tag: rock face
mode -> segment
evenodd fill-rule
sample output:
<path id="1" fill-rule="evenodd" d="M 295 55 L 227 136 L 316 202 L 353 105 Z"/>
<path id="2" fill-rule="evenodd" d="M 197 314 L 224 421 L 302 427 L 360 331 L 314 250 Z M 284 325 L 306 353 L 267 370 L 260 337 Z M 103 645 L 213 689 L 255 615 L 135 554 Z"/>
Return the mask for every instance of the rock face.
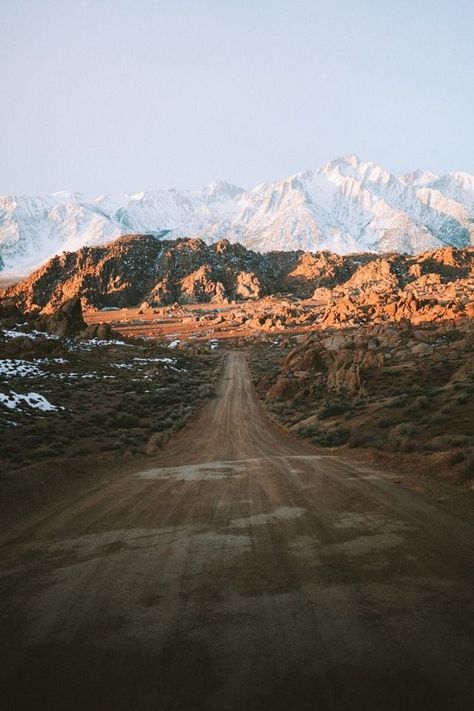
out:
<path id="1" fill-rule="evenodd" d="M 281 374 L 268 392 L 268 399 L 284 400 L 300 397 L 304 398 L 318 391 L 345 393 L 359 398 L 366 394 L 366 375 L 374 370 L 383 367 L 384 357 L 382 351 L 374 352 L 368 342 L 356 341 L 351 337 L 333 337 L 335 338 L 318 339 L 314 338 L 290 351 L 282 364 Z"/>
<path id="2" fill-rule="evenodd" d="M 394 254 L 371 260 L 354 272 L 348 280 L 337 285 L 323 298 L 320 289 L 315 291 L 315 297 L 325 303 L 326 308 L 322 321 L 324 327 L 348 327 L 363 324 L 406 320 L 415 325 L 458 318 L 469 315 L 474 291 L 474 248 L 460 249 L 446 248 L 412 257 Z"/>
<path id="3" fill-rule="evenodd" d="M 55 257 L 25 280 L 6 290 L 2 308 L 18 308 L 23 312 L 54 313 L 69 299 L 80 298 L 87 309 L 140 306 L 150 308 L 179 303 L 249 301 L 277 294 L 307 300 L 306 313 L 290 302 L 276 310 L 272 304 L 256 311 L 248 325 L 270 330 L 287 325 L 303 326 L 318 324 L 318 328 L 349 327 L 361 324 L 408 320 L 413 324 L 459 318 L 473 312 L 474 294 L 474 248 L 444 248 L 414 256 L 391 254 L 359 254 L 343 256 L 331 253 L 277 252 L 260 254 L 224 240 L 210 246 L 200 239 L 161 240 L 149 235 L 134 235 L 121 238 L 106 246 L 85 248 Z"/>
<path id="4" fill-rule="evenodd" d="M 7 295 L 26 312 L 36 310 L 46 313 L 55 312 L 68 298 L 79 297 L 87 308 L 122 307 L 142 305 L 152 307 L 176 303 L 192 303 L 254 298 L 276 290 L 280 272 L 278 265 L 268 258 L 224 241 L 211 246 L 198 239 L 163 241 L 149 235 L 135 235 L 122 238 L 105 247 L 87 247 L 75 252 L 55 257 L 25 280 L 9 290 Z"/>

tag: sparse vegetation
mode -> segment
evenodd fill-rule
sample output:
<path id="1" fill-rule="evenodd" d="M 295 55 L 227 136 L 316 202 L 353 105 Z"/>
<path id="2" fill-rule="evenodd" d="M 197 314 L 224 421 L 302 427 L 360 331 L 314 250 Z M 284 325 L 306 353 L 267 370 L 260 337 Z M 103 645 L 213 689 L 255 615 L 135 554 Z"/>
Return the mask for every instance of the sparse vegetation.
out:
<path id="1" fill-rule="evenodd" d="M 26 389 L 44 394 L 50 402 L 65 409 L 48 413 L 32 410 L 0 410 L 0 433 L 2 437 L 0 468 L 5 472 L 18 469 L 32 462 L 90 457 L 117 456 L 140 453 L 151 453 L 162 446 L 171 433 L 179 430 L 202 401 L 214 394 L 221 360 L 220 354 L 205 348 L 191 346 L 170 356 L 169 349 L 160 345 L 138 340 L 125 346 L 92 347 L 78 352 L 68 349 L 66 341 L 58 339 L 53 356 L 65 362 L 50 360 L 42 365 L 43 375 L 27 378 L 9 377 L 0 382 L 3 392 L 22 392 Z M 27 353 L 17 353 L 24 361 L 27 357 L 32 361 L 37 354 L 32 350 Z M 12 349 L 20 346 L 15 340 L 8 345 L 11 357 L 16 356 Z"/>

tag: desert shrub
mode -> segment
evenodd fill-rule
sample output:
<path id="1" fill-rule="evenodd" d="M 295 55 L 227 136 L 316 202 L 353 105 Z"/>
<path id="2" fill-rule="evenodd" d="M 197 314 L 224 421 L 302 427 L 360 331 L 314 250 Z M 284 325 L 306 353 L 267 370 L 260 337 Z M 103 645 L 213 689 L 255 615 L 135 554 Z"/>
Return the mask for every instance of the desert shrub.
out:
<path id="1" fill-rule="evenodd" d="M 85 455 L 89 454 L 93 452 L 93 450 L 91 447 L 87 446 L 82 446 L 82 447 L 76 450 L 76 455 Z"/>
<path id="2" fill-rule="evenodd" d="M 421 412 L 427 408 L 429 404 L 429 398 L 423 395 L 417 397 L 411 402 L 407 408 L 407 412 L 413 413 L 417 413 Z"/>
<path id="3" fill-rule="evenodd" d="M 135 414 L 129 413 L 119 413 L 114 419 L 114 426 L 124 428 L 129 428 L 138 426 L 139 422 L 139 418 Z"/>
<path id="4" fill-rule="evenodd" d="M 427 418 L 427 421 L 431 424 L 444 424 L 449 421 L 451 419 L 448 414 L 439 412 L 434 414 Z"/>
<path id="5" fill-rule="evenodd" d="M 412 437 L 415 431 L 415 427 L 412 423 L 406 422 L 401 422 L 390 429 L 386 442 L 386 446 L 389 451 L 400 451 L 409 452 L 415 450 L 415 444 L 412 439 Z"/>
<path id="6" fill-rule="evenodd" d="M 398 396 L 398 398 L 390 405 L 394 408 L 404 408 L 407 406 L 408 402 L 408 398 L 406 394 L 405 394 Z"/>
<path id="7" fill-rule="evenodd" d="M 377 446 L 378 442 L 373 432 L 367 431 L 362 431 L 357 429 L 353 431 L 352 430 L 349 441 L 349 446 L 354 448 L 363 447 L 373 447 Z"/>
<path id="8" fill-rule="evenodd" d="M 347 411 L 351 409 L 351 405 L 345 401 L 341 402 L 330 403 L 321 407 L 318 413 L 318 418 L 322 420 L 325 419 L 346 413 Z"/>
<path id="9" fill-rule="evenodd" d="M 413 434 L 415 430 L 415 426 L 409 422 L 401 422 L 391 429 L 391 434 L 392 432 L 396 435 L 405 436 L 409 436 Z"/>
<path id="10" fill-rule="evenodd" d="M 311 437 L 315 436 L 318 431 L 318 430 L 315 426 L 311 425 L 310 426 L 306 426 L 299 429 L 299 434 L 305 437 Z"/>
<path id="11" fill-rule="evenodd" d="M 471 446 L 473 438 L 469 435 L 457 434 L 445 434 L 432 438 L 429 444 L 432 449 L 439 450 L 461 447 Z"/>
<path id="12" fill-rule="evenodd" d="M 350 435 L 350 431 L 346 429 L 341 429 L 326 431 L 320 431 L 313 437 L 313 441 L 323 447 L 335 447 L 344 445 L 349 441 Z"/>
<path id="13" fill-rule="evenodd" d="M 385 446 L 388 451 L 399 452 L 411 452 L 416 449 L 415 442 L 408 437 L 404 436 L 392 436 L 386 442 Z"/>
<path id="14" fill-rule="evenodd" d="M 460 340 L 464 337 L 462 333 L 458 333 L 458 332 L 454 330 L 452 331 L 446 332 L 443 336 L 443 340 L 445 343 L 449 343 L 454 342 Z"/>

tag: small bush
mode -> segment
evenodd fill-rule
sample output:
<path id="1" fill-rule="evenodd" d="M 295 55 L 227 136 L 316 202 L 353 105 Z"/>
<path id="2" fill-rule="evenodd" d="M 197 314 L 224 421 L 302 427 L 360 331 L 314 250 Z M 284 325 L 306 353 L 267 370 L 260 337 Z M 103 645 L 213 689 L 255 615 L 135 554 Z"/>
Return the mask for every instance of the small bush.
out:
<path id="1" fill-rule="evenodd" d="M 128 428 L 135 427 L 139 425 L 139 417 L 131 413 L 120 413 L 115 417 L 114 422 L 114 426 L 122 428 Z"/>
<path id="2" fill-rule="evenodd" d="M 411 436 L 414 434 L 416 428 L 412 423 L 406 422 L 402 422 L 390 429 L 386 444 L 388 451 L 400 451 L 409 452 L 414 450 L 415 446 Z"/>
<path id="3" fill-rule="evenodd" d="M 403 396 L 400 396 L 393 402 L 391 406 L 394 408 L 404 408 L 406 407 L 408 403 L 408 399 L 406 395 L 401 395 Z"/>
<path id="4" fill-rule="evenodd" d="M 336 429 L 338 430 L 326 431 L 321 431 L 314 436 L 313 441 L 321 446 L 326 447 L 334 447 L 341 446 L 347 443 L 350 438 L 350 434 L 349 430 L 343 429 Z"/>
<path id="5" fill-rule="evenodd" d="M 351 405 L 345 402 L 341 402 L 337 403 L 331 403 L 321 408 L 318 413 L 318 418 L 322 420 L 339 415 L 346 413 L 347 411 L 351 409 Z"/>
<path id="6" fill-rule="evenodd" d="M 354 430 L 351 434 L 349 442 L 350 447 L 356 448 L 361 447 L 373 447 L 377 446 L 377 440 L 372 432 L 362 432 L 358 430 Z"/>
<path id="7" fill-rule="evenodd" d="M 397 425 L 393 427 L 389 434 L 404 436 L 409 436 L 413 434 L 415 430 L 415 426 L 409 422 L 402 422 Z"/>
<path id="8" fill-rule="evenodd" d="M 417 413 L 421 412 L 426 409 L 429 405 L 429 401 L 428 397 L 424 396 L 419 396 L 412 401 L 407 408 L 407 412 L 413 413 Z"/>
<path id="9" fill-rule="evenodd" d="M 439 450 L 470 446 L 473 438 L 467 435 L 459 434 L 445 434 L 433 438 L 430 442 L 430 446 L 432 449 Z"/>

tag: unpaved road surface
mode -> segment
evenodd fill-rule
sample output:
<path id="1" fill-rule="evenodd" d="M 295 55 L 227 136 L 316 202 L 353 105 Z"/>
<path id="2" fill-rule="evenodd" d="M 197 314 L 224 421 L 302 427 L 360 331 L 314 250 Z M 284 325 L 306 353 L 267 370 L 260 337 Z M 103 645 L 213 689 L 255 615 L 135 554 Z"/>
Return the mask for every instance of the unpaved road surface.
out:
<path id="1" fill-rule="evenodd" d="M 30 512 L 1 529 L 0 608 L 0 706 L 3 710 L 20 709 L 127 711 L 209 710 L 218 711 L 394 710 L 465 710 L 474 708 L 473 525 L 434 502 L 402 488 L 394 478 L 318 454 L 314 448 L 279 431 L 265 418 L 255 396 L 243 353 L 230 353 L 218 394 L 145 470 L 116 474 L 61 494 L 47 505 L 31 503 Z"/>

